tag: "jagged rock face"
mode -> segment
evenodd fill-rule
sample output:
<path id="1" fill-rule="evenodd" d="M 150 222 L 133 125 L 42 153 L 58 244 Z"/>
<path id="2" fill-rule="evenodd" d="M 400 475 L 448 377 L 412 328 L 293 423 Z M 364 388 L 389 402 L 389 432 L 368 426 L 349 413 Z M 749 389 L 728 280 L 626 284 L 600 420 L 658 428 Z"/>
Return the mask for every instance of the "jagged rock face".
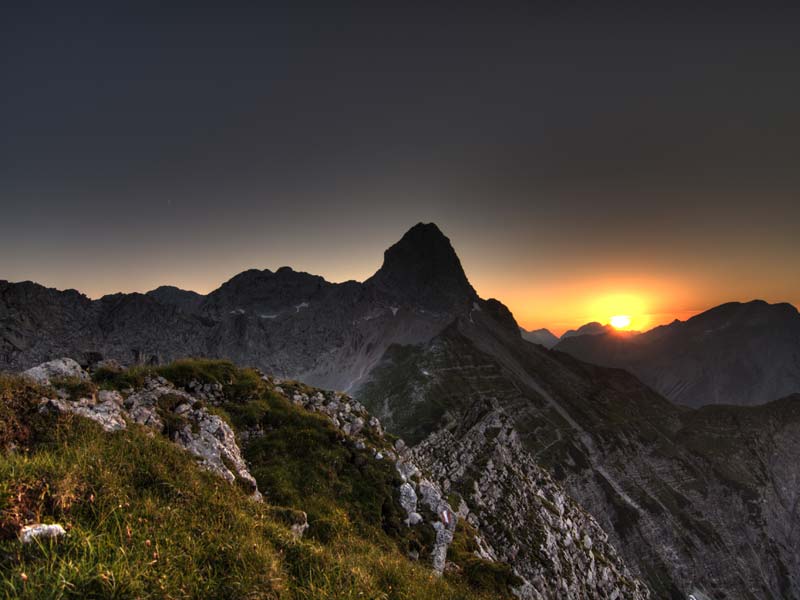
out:
<path id="1" fill-rule="evenodd" d="M 485 543 L 484 551 L 494 559 L 509 563 L 526 582 L 518 592 L 522 599 L 649 598 L 647 587 L 633 577 L 608 541 L 608 537 L 592 517 L 571 500 L 564 491 L 525 451 L 511 422 L 496 404 L 479 402 L 453 430 L 442 428 L 413 449 L 413 454 L 419 464 L 443 484 L 445 493 L 457 492 L 463 499 L 458 513 L 481 532 Z"/>
<path id="2" fill-rule="evenodd" d="M 91 330 L 94 317 L 91 300 L 73 290 L 58 291 L 42 287 L 32 282 L 12 283 L 0 280 L 0 358 L 2 367 L 11 370 L 27 369 L 51 359 L 67 356 L 81 358 L 75 350 L 75 337 Z"/>
<path id="3" fill-rule="evenodd" d="M 697 411 L 676 407 L 623 371 L 595 367 L 518 340 L 499 329 L 491 330 L 463 320 L 423 347 L 393 349 L 358 395 L 381 418 L 388 429 L 414 443 L 435 449 L 434 439 L 444 447 L 438 460 L 451 472 L 460 472 L 458 455 L 441 432 L 456 431 L 455 440 L 464 435 L 459 426 L 469 421 L 472 408 L 495 398 L 528 459 L 552 473 L 566 491 L 598 521 L 633 572 L 647 583 L 656 597 L 686 598 L 694 590 L 713 598 L 799 597 L 800 517 L 796 508 L 800 495 L 796 462 L 789 458 L 800 451 L 800 396 L 754 408 L 707 407 Z M 477 471 L 469 476 L 479 482 L 483 474 Z M 733 567 L 730 557 L 740 557 Z"/>
<path id="4" fill-rule="evenodd" d="M 629 573 L 607 540 L 607 536 L 590 516 L 570 500 L 550 476 L 526 457 L 511 428 L 496 405 L 487 417 L 478 407 L 474 422 L 464 422 L 456 437 L 449 431 L 438 432 L 413 450 L 400 438 L 390 445 L 380 421 L 369 414 L 357 400 L 342 394 L 328 391 L 289 392 L 278 380 L 273 390 L 305 409 L 324 415 L 358 447 L 370 449 L 375 459 L 393 461 L 401 482 L 397 490 L 398 502 L 407 515 L 407 527 L 432 526 L 435 536 L 429 559 L 433 570 L 440 574 L 446 570 L 447 554 L 459 519 L 466 519 L 478 530 L 482 559 L 508 563 L 526 583 L 517 592 L 522 599 L 569 598 L 648 598 L 647 589 Z M 471 488 L 465 484 L 476 471 L 486 474 Z M 526 531 L 530 538 L 502 536 L 508 530 Z M 456 510 L 449 500 L 456 491 L 464 498 Z M 242 437 L 265 435 L 264 431 L 253 431 Z M 207 390 L 209 400 L 214 401 L 215 390 Z"/>
<path id="5" fill-rule="evenodd" d="M 713 404 L 758 405 L 800 391 L 800 316 L 795 308 L 788 304 L 770 305 L 760 300 L 747 303 L 729 303 L 704 312 L 684 322 L 677 321 L 636 336 L 622 336 L 614 332 L 591 336 L 583 335 L 561 340 L 555 348 L 587 362 L 629 370 L 672 401 L 694 407 Z"/>

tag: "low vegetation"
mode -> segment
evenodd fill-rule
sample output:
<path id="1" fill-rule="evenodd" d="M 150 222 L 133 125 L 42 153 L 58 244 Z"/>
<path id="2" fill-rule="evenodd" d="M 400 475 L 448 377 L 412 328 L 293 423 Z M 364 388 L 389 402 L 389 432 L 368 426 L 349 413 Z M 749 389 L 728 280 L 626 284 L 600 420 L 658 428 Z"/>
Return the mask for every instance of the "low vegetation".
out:
<path id="1" fill-rule="evenodd" d="M 458 525 L 453 542 L 448 550 L 448 558 L 461 572 L 466 580 L 474 589 L 491 591 L 498 597 L 512 596 L 512 588 L 522 585 L 522 580 L 514 574 L 509 564 L 488 561 L 478 556 L 478 546 L 475 540 L 476 531 L 466 522 L 461 521 Z"/>
<path id="2" fill-rule="evenodd" d="M 136 425 L 115 433 L 104 433 L 96 423 L 70 415 L 39 414 L 38 401 L 46 391 L 17 378 L 0 376 L 0 587 L 4 598 L 224 598 L 429 600 L 504 597 L 508 590 L 482 567 L 477 576 L 471 569 L 470 549 L 463 540 L 452 560 L 461 565 L 440 579 L 424 563 L 408 559 L 409 550 L 424 551 L 425 535 L 415 536 L 404 526 L 395 495 L 396 475 L 389 461 L 377 461 L 366 451 L 353 448 L 327 418 L 294 406 L 251 371 L 218 361 L 181 361 L 165 367 L 122 371 L 103 369 L 94 374 L 95 386 L 125 390 L 142 384 L 154 372 L 184 387 L 194 382 L 223 385 L 225 401 L 212 408 L 240 429 L 264 431 L 245 445 L 245 453 L 267 502 L 255 503 L 241 490 L 199 467 L 193 457 L 163 437 Z M 39 522 L 62 524 L 68 532 L 62 538 L 24 545 L 16 538 L 22 525 Z M 288 528 L 300 510 L 307 512 L 310 528 L 301 541 Z"/>

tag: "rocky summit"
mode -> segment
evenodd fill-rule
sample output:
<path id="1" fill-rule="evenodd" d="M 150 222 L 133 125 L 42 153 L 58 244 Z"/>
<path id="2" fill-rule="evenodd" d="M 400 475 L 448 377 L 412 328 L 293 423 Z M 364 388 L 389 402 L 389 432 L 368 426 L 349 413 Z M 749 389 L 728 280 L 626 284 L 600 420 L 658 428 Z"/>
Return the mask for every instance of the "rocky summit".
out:
<path id="1" fill-rule="evenodd" d="M 350 527 L 377 526 L 405 560 L 468 587 L 474 597 L 569 598 L 800 598 L 800 516 L 797 511 L 800 486 L 794 457 L 800 452 L 800 400 L 790 371 L 779 366 L 778 386 L 763 360 L 745 374 L 748 386 L 735 386 L 722 375 L 754 353 L 748 339 L 771 338 L 779 328 L 759 307 L 727 307 L 706 318 L 630 336 L 606 357 L 628 356 L 629 348 L 668 348 L 672 357 L 639 374 L 581 361 L 570 353 L 581 344 L 604 345 L 614 333 L 593 325 L 564 338 L 553 351 L 525 339 L 511 312 L 498 300 L 480 298 L 470 284 L 450 242 L 434 224 L 418 224 L 385 253 L 383 265 L 368 281 L 336 284 L 289 268 L 244 271 L 206 296 L 171 288 L 91 300 L 75 291 L 55 291 L 30 283 L 0 283 L 0 362 L 6 370 L 27 372 L 32 385 L 50 386 L 41 403 L 43 413 L 93 420 L 110 433 L 133 435 L 138 428 L 165 432 L 170 443 L 247 496 L 263 495 L 267 507 L 278 506 L 307 513 L 308 535 L 325 544 Z M 186 355 L 231 361 L 254 368 L 198 374 L 185 362 L 169 363 Z M 674 404 L 658 392 L 667 390 L 714 394 L 714 406 L 694 408 Z M 777 365 L 789 365 L 797 343 L 790 328 Z M 704 353 L 685 359 L 697 369 L 694 376 L 680 367 L 689 347 Z M 293 531 L 305 530 L 303 519 L 291 517 Z"/>

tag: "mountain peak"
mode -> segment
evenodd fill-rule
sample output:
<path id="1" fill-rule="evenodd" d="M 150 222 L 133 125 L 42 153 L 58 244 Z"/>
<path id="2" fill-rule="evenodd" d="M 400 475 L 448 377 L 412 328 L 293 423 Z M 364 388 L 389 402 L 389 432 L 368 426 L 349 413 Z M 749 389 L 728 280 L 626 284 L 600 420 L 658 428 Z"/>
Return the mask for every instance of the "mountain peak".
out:
<path id="1" fill-rule="evenodd" d="M 600 335 L 614 330 L 610 325 L 604 325 L 598 322 L 594 321 L 583 325 L 576 330 L 567 330 L 561 337 L 562 340 L 572 337 L 587 335 Z"/>
<path id="2" fill-rule="evenodd" d="M 417 304 L 433 309 L 447 309 L 467 301 L 471 302 L 477 295 L 467 279 L 459 259 L 449 240 L 434 223 L 419 223 L 407 231 L 400 240 L 385 251 L 383 266 L 365 283 L 382 293 L 387 294 L 405 302 Z"/>
<path id="3" fill-rule="evenodd" d="M 559 337 L 553 334 L 549 329 L 541 328 L 536 330 L 528 331 L 520 327 L 520 332 L 523 338 L 528 341 L 539 344 L 549 349 L 559 342 Z"/>

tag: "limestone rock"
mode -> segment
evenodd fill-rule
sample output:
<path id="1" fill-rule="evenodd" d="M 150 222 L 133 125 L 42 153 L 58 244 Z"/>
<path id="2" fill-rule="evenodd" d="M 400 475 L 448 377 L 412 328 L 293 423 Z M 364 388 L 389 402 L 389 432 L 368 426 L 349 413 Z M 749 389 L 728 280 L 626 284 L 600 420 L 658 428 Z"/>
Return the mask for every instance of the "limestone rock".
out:
<path id="1" fill-rule="evenodd" d="M 61 379 L 74 378 L 84 380 L 88 380 L 89 376 L 73 358 L 60 358 L 38 365 L 23 372 L 22 375 L 35 382 L 41 385 L 50 385 L 53 380 Z"/>
<path id="2" fill-rule="evenodd" d="M 250 491 L 251 497 L 259 502 L 262 497 L 241 453 L 233 430 L 223 419 L 210 413 L 204 408 L 196 408 L 198 400 L 186 391 L 178 389 L 161 377 L 152 377 L 145 380 L 144 386 L 126 397 L 115 391 L 100 391 L 97 395 L 97 403 L 90 399 L 71 401 L 59 398 L 45 398 L 41 401 L 40 410 L 73 413 L 97 422 L 107 431 L 111 432 L 125 429 L 130 421 L 161 433 L 165 426 L 162 415 L 182 419 L 185 425 L 173 434 L 173 441 L 199 458 L 203 466 L 232 483 L 237 481 Z M 50 367 L 53 363 L 69 365 L 68 358 L 65 362 L 54 361 L 33 369 L 37 374 L 58 372 Z M 83 380 L 89 376 L 81 370 Z M 215 388 L 210 388 L 208 393 L 216 392 Z"/>
<path id="3" fill-rule="evenodd" d="M 62 526 L 58 524 L 31 524 L 23 527 L 20 533 L 20 541 L 24 544 L 30 543 L 36 540 L 52 539 L 66 535 L 66 532 Z"/>
<path id="4" fill-rule="evenodd" d="M 438 481 L 446 483 L 445 490 L 457 492 L 467 506 L 459 506 L 459 512 L 481 532 L 480 554 L 487 559 L 507 562 L 525 582 L 516 593 L 524 600 L 606 598 L 647 599 L 649 590 L 633 577 L 608 541 L 608 537 L 592 517 L 571 500 L 550 475 L 535 463 L 524 450 L 509 421 L 496 406 L 494 412 L 479 411 L 458 438 L 446 429 L 433 434 L 412 451 L 415 460 Z M 421 504 L 441 513 L 441 521 L 435 525 L 437 532 L 435 566 L 440 566 L 445 557 L 438 548 L 452 540 L 452 530 L 447 527 L 448 507 L 437 484 L 423 479 L 419 485 Z"/>
<path id="5" fill-rule="evenodd" d="M 416 512 L 417 506 L 417 495 L 412 485 L 406 482 L 400 486 L 400 504 L 409 516 L 412 513 Z"/>

